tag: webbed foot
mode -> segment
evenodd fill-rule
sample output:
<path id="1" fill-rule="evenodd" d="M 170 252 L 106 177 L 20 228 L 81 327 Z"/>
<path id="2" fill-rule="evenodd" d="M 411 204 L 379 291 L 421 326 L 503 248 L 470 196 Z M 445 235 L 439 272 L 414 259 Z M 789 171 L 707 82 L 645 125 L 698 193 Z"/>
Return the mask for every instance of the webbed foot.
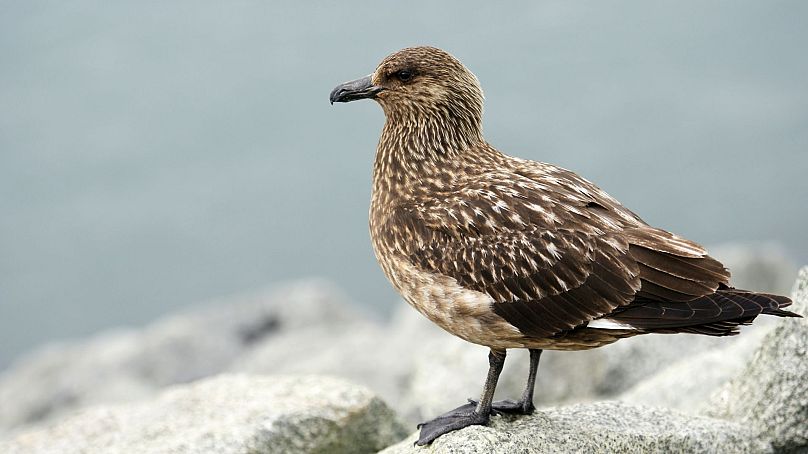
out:
<path id="1" fill-rule="evenodd" d="M 469 403 L 450 411 L 431 420 L 417 425 L 421 429 L 419 438 L 415 444 L 422 446 L 430 443 L 442 435 L 452 431 L 458 430 L 471 425 L 484 425 L 488 423 L 490 418 L 488 414 L 482 415 L 476 412 L 476 404 Z"/>

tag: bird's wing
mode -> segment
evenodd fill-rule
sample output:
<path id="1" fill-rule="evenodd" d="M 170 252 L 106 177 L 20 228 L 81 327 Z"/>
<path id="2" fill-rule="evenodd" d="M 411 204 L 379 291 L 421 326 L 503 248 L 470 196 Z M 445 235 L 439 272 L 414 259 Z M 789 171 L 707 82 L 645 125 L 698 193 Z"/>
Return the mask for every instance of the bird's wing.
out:
<path id="1" fill-rule="evenodd" d="M 414 264 L 429 271 L 452 277 L 463 287 L 488 294 L 494 301 L 493 310 L 528 336 L 547 337 L 575 328 L 631 303 L 641 291 L 654 298 L 678 297 L 682 300 L 716 291 L 719 275 L 705 279 L 698 265 L 707 254 L 698 245 L 647 225 L 604 193 L 583 179 L 564 176 L 536 179 L 528 175 L 493 172 L 429 200 L 398 207 L 390 217 L 384 229 L 385 241 Z M 714 268 L 711 261 L 706 268 Z"/>

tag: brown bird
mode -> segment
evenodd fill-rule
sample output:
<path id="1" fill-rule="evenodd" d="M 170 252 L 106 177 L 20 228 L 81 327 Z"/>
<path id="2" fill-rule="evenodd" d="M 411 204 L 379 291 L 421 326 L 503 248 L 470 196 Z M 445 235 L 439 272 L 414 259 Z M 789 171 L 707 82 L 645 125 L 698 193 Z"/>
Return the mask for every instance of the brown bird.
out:
<path id="1" fill-rule="evenodd" d="M 482 134 L 483 93 L 476 76 L 449 53 L 433 47 L 412 47 L 387 56 L 370 76 L 338 85 L 330 94 L 331 103 L 371 98 L 382 106 L 386 119 L 375 156 L 369 223 L 373 248 L 383 271 L 408 303 L 441 328 L 469 342 L 489 347 L 489 370 L 481 398 L 420 425 L 419 445 L 427 444 L 443 434 L 474 424 L 487 424 L 492 412 L 532 414 L 534 384 L 541 350 L 584 350 L 609 344 L 622 338 L 651 333 L 691 333 L 719 336 L 738 334 L 738 326 L 751 323 L 758 315 L 799 316 L 783 309 L 792 302 L 786 297 L 739 290 L 729 286 L 730 273 L 700 245 L 647 224 L 596 185 L 570 171 L 548 164 L 507 156 L 487 143 Z M 491 402 L 509 348 L 527 348 L 530 352 L 530 370 L 527 385 L 519 401 Z"/>

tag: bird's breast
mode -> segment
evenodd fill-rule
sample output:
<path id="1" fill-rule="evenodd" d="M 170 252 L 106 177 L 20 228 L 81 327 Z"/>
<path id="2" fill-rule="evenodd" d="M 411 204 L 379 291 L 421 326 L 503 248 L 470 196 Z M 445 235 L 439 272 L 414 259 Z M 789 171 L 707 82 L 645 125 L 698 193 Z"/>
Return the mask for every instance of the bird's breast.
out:
<path id="1" fill-rule="evenodd" d="M 450 333 L 470 342 L 494 348 L 519 348 L 525 346 L 521 341 L 525 338 L 519 330 L 494 313 L 492 309 L 493 298 L 484 293 L 464 288 L 453 278 L 421 269 L 402 256 L 386 255 L 379 260 L 382 268 L 393 286 L 411 306 L 434 323 Z"/>

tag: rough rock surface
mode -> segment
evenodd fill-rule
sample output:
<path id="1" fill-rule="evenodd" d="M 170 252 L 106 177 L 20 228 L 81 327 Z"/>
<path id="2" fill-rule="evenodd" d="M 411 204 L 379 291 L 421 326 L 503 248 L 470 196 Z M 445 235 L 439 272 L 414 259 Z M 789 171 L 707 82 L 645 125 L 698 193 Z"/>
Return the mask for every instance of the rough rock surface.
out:
<path id="1" fill-rule="evenodd" d="M 228 367 L 228 371 L 264 374 L 284 373 L 289 374 L 324 374 L 342 377 L 369 387 L 400 412 L 402 408 L 410 408 L 402 398 L 411 374 L 413 357 L 416 353 L 411 347 L 413 338 L 424 339 L 431 334 L 412 331 L 405 332 L 394 326 L 371 322 L 333 323 L 325 330 L 318 324 L 311 327 L 285 331 L 245 352 Z"/>
<path id="2" fill-rule="evenodd" d="M 793 295 L 794 304 L 790 309 L 806 318 L 794 318 L 782 320 L 778 326 L 767 335 L 751 361 L 739 375 L 715 394 L 705 412 L 713 416 L 740 421 L 752 432 L 760 437 L 770 438 L 775 449 L 786 451 L 808 450 L 808 266 L 800 271 Z"/>
<path id="3" fill-rule="evenodd" d="M 187 382 L 216 374 L 227 369 L 236 358 L 284 333 L 307 329 L 319 329 L 324 335 L 336 336 L 348 327 L 367 326 L 370 322 L 357 316 L 338 289 L 321 281 L 296 282 L 271 292 L 235 297 L 184 313 L 168 316 L 142 329 L 119 330 L 98 335 L 88 340 L 51 345 L 22 359 L 0 375 L 0 430 L 0 434 L 27 425 L 55 418 L 71 410 L 97 404 L 129 401 L 149 396 L 168 385 Z"/>
<path id="4" fill-rule="evenodd" d="M 745 427 L 732 422 L 681 414 L 670 410 L 636 407 L 614 402 L 603 402 L 592 404 L 579 404 L 567 407 L 541 410 L 528 417 L 493 417 L 490 427 L 474 426 L 444 435 L 427 447 L 412 446 L 418 435 L 413 434 L 403 441 L 383 451 L 384 454 L 427 453 L 547 453 L 572 452 L 603 453 L 669 453 L 673 452 L 724 453 L 759 453 L 769 451 L 769 446 L 764 442 L 748 436 Z"/>
<path id="5" fill-rule="evenodd" d="M 596 395 L 607 397 L 616 396 L 632 388 L 642 381 L 680 361 L 705 351 L 728 346 L 739 338 L 722 338 L 685 334 L 651 334 L 622 340 L 610 345 L 594 350 L 606 356 L 604 369 L 596 384 Z M 755 327 L 745 327 L 755 329 Z"/>
<path id="6" fill-rule="evenodd" d="M 621 401 L 632 404 L 673 409 L 698 414 L 713 392 L 739 374 L 744 368 L 760 344 L 761 340 L 770 329 L 744 329 L 743 333 L 727 345 L 691 353 L 639 382 L 616 398 Z"/>
<path id="7" fill-rule="evenodd" d="M 373 452 L 401 439 L 405 434 L 392 411 L 368 390 L 338 379 L 319 377 L 255 377 L 237 375 L 223 376 L 169 389 L 152 401 L 86 409 L 53 426 L 19 434 L 0 448 L 2 453 L 78 453 L 82 452 L 125 453 L 310 453 L 350 453 Z"/>

